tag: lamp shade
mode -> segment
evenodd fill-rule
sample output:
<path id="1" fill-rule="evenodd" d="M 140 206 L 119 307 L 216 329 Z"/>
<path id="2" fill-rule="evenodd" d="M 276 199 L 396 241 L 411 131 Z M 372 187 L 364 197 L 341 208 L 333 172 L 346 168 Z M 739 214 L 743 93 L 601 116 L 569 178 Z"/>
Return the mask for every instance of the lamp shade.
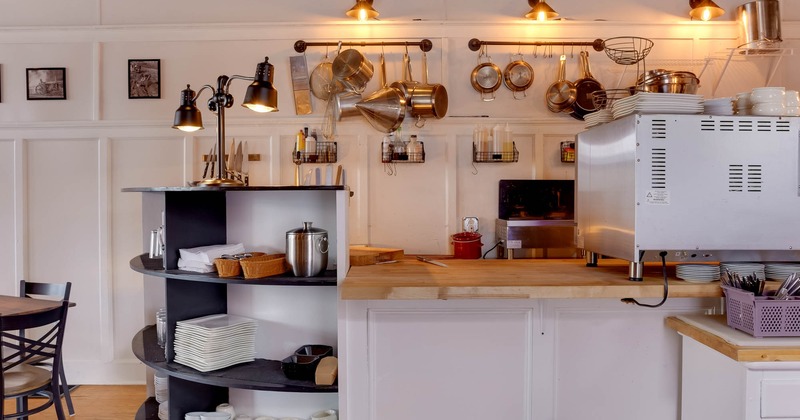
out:
<path id="1" fill-rule="evenodd" d="M 541 21 L 549 20 L 558 17 L 558 13 L 553 10 L 544 0 L 529 0 L 528 3 L 532 7 L 531 11 L 526 14 L 525 18 Z"/>
<path id="2" fill-rule="evenodd" d="M 181 104 L 175 113 L 173 128 L 183 131 L 192 132 L 203 128 L 201 113 L 195 105 L 195 92 L 190 89 L 190 85 L 187 84 L 187 88 L 181 91 Z"/>
<path id="3" fill-rule="evenodd" d="M 358 19 L 360 21 L 364 21 L 377 18 L 380 14 L 372 7 L 373 1 L 371 0 L 357 0 L 356 4 L 350 9 L 346 13 L 347 16 Z"/>
<path id="4" fill-rule="evenodd" d="M 265 57 L 264 62 L 258 63 L 253 82 L 247 88 L 242 105 L 256 112 L 278 112 L 278 101 L 277 92 L 272 83 L 274 72 L 274 66 L 268 62 L 268 57 Z"/>
<path id="5" fill-rule="evenodd" d="M 716 4 L 713 0 L 690 0 L 690 5 L 692 9 L 689 16 L 693 19 L 699 19 L 705 21 L 721 16 L 725 13 L 723 9 Z"/>

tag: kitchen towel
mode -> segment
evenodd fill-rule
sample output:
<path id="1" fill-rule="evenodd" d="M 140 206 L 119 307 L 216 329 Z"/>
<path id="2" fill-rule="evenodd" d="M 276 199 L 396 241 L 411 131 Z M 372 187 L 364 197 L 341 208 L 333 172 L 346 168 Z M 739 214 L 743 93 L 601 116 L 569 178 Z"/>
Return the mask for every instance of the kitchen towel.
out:
<path id="1" fill-rule="evenodd" d="M 186 260 L 179 258 L 178 263 L 178 269 L 186 271 L 189 271 L 201 273 L 207 273 L 216 272 L 216 266 L 213 264 L 206 264 L 200 261 Z"/>
<path id="2" fill-rule="evenodd" d="M 186 261 L 195 261 L 210 265 L 214 265 L 214 259 L 218 258 L 225 254 L 237 254 L 245 252 L 243 244 L 239 243 L 235 244 L 229 244 L 205 246 L 187 249 L 179 249 L 180 258 Z"/>

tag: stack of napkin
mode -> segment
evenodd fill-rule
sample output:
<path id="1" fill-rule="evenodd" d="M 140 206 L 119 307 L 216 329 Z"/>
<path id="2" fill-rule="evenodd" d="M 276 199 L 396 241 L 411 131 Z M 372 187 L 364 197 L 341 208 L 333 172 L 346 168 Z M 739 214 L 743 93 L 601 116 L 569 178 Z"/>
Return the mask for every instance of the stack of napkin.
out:
<path id="1" fill-rule="evenodd" d="M 226 254 L 239 254 L 245 251 L 243 244 L 239 243 L 237 244 L 229 244 L 205 246 L 187 249 L 179 249 L 180 256 L 178 262 L 178 268 L 182 270 L 203 273 L 208 273 L 215 272 L 216 268 L 214 264 L 214 260 Z"/>

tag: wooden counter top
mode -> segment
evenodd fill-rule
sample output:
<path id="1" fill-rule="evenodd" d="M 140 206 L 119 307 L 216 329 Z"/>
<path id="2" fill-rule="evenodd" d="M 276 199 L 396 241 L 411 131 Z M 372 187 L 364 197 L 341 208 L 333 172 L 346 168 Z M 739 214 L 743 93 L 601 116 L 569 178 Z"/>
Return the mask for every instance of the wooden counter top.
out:
<path id="1" fill-rule="evenodd" d="M 524 259 L 508 260 L 498 259 L 476 260 L 438 259 L 447 264 L 447 268 L 417 261 L 411 257 L 397 263 L 352 267 L 341 285 L 341 298 L 347 300 L 515 299 L 554 298 L 661 298 L 663 294 L 663 282 L 660 263 L 647 263 L 644 268 L 644 281 L 634 282 L 628 280 L 628 261 L 601 259 L 597 267 L 586 267 L 583 259 Z M 669 298 L 692 297 L 722 297 L 722 291 L 718 282 L 699 284 L 676 279 L 674 264 L 668 264 Z"/>
<path id="2" fill-rule="evenodd" d="M 686 316 L 668 317 L 665 322 L 667 326 L 675 330 L 682 335 L 689 337 L 710 348 L 736 361 L 747 362 L 800 361 L 800 337 L 774 337 L 756 338 L 728 326 L 724 315 L 684 315 Z"/>

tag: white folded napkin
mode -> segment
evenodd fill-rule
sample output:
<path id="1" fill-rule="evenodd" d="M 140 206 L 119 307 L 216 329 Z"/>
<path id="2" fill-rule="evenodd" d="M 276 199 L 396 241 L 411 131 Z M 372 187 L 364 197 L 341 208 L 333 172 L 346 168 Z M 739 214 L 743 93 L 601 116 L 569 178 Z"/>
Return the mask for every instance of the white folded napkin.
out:
<path id="1" fill-rule="evenodd" d="M 186 260 L 179 258 L 178 263 L 178 268 L 181 270 L 196 272 L 201 273 L 207 273 L 216 272 L 216 266 L 213 264 L 206 264 L 200 261 Z"/>
<path id="2" fill-rule="evenodd" d="M 180 258 L 189 261 L 198 261 L 207 264 L 213 264 L 214 259 L 218 258 L 225 254 L 236 254 L 246 252 L 243 244 L 240 243 L 236 244 L 229 244 L 205 246 L 187 249 L 179 249 Z"/>

